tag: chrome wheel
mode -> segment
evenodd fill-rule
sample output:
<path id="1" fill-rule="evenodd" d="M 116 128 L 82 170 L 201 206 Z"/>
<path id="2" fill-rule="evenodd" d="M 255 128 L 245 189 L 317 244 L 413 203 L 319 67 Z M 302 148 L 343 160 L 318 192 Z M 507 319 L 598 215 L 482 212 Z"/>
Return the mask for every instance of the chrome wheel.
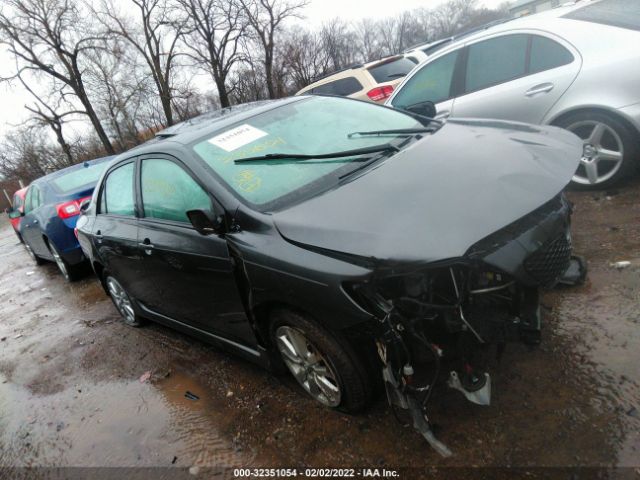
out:
<path id="1" fill-rule="evenodd" d="M 613 177 L 621 169 L 624 158 L 624 144 L 619 134 L 610 126 L 602 122 L 585 120 L 568 125 L 567 129 L 581 138 L 584 142 L 583 156 L 579 166 L 573 178 L 573 182 L 584 185 L 596 185 L 605 182 Z"/>
<path id="2" fill-rule="evenodd" d="M 38 259 L 32 249 L 29 245 L 29 244 L 25 242 L 24 244 L 27 251 L 30 257 L 36 262 L 38 262 Z"/>
<path id="3" fill-rule="evenodd" d="M 64 261 L 59 254 L 53 245 L 52 244 L 50 249 L 52 254 L 54 258 L 54 260 L 60 271 L 67 280 L 69 280 L 70 276 L 66 265 Z"/>
<path id="4" fill-rule="evenodd" d="M 288 326 L 279 326 L 276 331 L 276 343 L 285 363 L 300 385 L 315 399 L 324 405 L 331 407 L 339 406 L 342 396 L 340 386 L 332 366 L 312 343 L 306 337 L 302 331 Z"/>
<path id="5" fill-rule="evenodd" d="M 131 301 L 123 287 L 112 277 L 108 277 L 106 282 L 109 293 L 116 307 L 124 319 L 125 323 L 132 325 L 137 325 L 138 323 L 135 316 Z"/>

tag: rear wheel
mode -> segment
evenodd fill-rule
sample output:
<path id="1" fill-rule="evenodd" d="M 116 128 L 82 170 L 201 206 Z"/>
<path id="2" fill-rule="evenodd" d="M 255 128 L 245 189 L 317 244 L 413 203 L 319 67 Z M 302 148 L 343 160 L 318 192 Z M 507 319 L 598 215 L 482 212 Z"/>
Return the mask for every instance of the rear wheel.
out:
<path id="1" fill-rule="evenodd" d="M 121 315 L 125 324 L 134 327 L 140 327 L 143 323 L 142 319 L 136 315 L 131 298 L 123 287 L 114 277 L 107 275 L 105 279 L 107 290 L 114 304 Z"/>
<path id="2" fill-rule="evenodd" d="M 279 352 L 283 362 L 303 389 L 314 399 L 325 406 L 352 413 L 362 409 L 368 404 L 372 397 L 373 383 L 367 374 L 360 357 L 356 354 L 347 341 L 337 333 L 328 332 L 313 321 L 299 314 L 284 310 L 278 310 L 272 314 L 271 332 L 272 340 Z"/>
<path id="3" fill-rule="evenodd" d="M 606 189 L 630 177 L 634 171 L 640 150 L 636 133 L 623 122 L 613 116 L 598 112 L 578 112 L 562 119 L 558 125 L 572 132 L 582 139 L 584 143 L 583 157 L 577 170 L 572 180 L 572 185 L 579 189 Z"/>
<path id="4" fill-rule="evenodd" d="M 30 245 L 26 242 L 24 242 L 25 250 L 26 248 L 27 252 L 32 259 L 35 263 L 35 264 L 39 266 L 44 264 L 44 260 L 35 254 Z"/>
<path id="5" fill-rule="evenodd" d="M 54 245 L 50 242 L 49 248 L 56 264 L 59 270 L 66 280 L 69 282 L 73 281 L 77 278 L 78 270 L 77 266 L 72 266 L 63 258 Z"/>

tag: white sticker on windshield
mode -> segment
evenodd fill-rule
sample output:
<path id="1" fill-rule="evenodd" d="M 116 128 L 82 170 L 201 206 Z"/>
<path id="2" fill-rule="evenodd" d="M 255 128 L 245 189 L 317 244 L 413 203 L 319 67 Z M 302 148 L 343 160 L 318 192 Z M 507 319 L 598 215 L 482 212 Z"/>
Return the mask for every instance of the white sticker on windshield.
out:
<path id="1" fill-rule="evenodd" d="M 208 140 L 211 143 L 228 152 L 235 150 L 258 139 L 268 135 L 268 133 L 258 129 L 248 124 L 244 124 L 223 133 Z"/>

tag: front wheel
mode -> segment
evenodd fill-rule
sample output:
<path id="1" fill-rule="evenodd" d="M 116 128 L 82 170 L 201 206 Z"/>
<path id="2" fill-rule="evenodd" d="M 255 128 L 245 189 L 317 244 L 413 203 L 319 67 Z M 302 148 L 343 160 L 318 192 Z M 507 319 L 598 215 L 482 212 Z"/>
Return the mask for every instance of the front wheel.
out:
<path id="1" fill-rule="evenodd" d="M 279 352 L 283 362 L 303 389 L 314 399 L 325 406 L 352 413 L 364 408 L 371 400 L 373 383 L 368 376 L 360 358 L 345 339 L 338 333 L 328 332 L 313 321 L 299 314 L 284 310 L 278 310 L 272 315 L 271 332 L 272 340 Z"/>
<path id="2" fill-rule="evenodd" d="M 138 317 L 134 310 L 132 300 L 124 288 L 114 277 L 107 275 L 105 279 L 107 290 L 114 304 L 121 315 L 125 324 L 134 327 L 140 327 L 143 323 L 142 319 Z"/>
<path id="3" fill-rule="evenodd" d="M 613 116 L 598 112 L 579 112 L 564 118 L 558 125 L 572 132 L 582 139 L 584 143 L 583 155 L 579 166 L 572 180 L 572 185 L 578 189 L 591 190 L 609 188 L 630 177 L 634 171 L 639 153 L 637 134 L 624 123 Z"/>

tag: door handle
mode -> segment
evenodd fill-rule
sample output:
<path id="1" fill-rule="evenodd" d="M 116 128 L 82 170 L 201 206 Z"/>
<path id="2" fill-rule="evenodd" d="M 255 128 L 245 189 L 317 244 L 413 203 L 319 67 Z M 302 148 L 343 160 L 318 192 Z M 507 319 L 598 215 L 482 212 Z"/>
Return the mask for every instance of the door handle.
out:
<path id="1" fill-rule="evenodd" d="M 145 238 L 143 241 L 138 243 L 139 246 L 142 247 L 147 255 L 151 255 L 153 249 L 155 248 L 148 238 Z"/>
<path id="2" fill-rule="evenodd" d="M 33 222 L 34 226 L 36 224 L 38 224 L 38 220 L 36 218 Z"/>
<path id="3" fill-rule="evenodd" d="M 525 92 L 525 96 L 530 97 L 540 94 L 544 93 L 548 93 L 554 89 L 555 85 L 551 83 L 546 83 L 538 85 L 537 85 L 531 88 Z"/>

